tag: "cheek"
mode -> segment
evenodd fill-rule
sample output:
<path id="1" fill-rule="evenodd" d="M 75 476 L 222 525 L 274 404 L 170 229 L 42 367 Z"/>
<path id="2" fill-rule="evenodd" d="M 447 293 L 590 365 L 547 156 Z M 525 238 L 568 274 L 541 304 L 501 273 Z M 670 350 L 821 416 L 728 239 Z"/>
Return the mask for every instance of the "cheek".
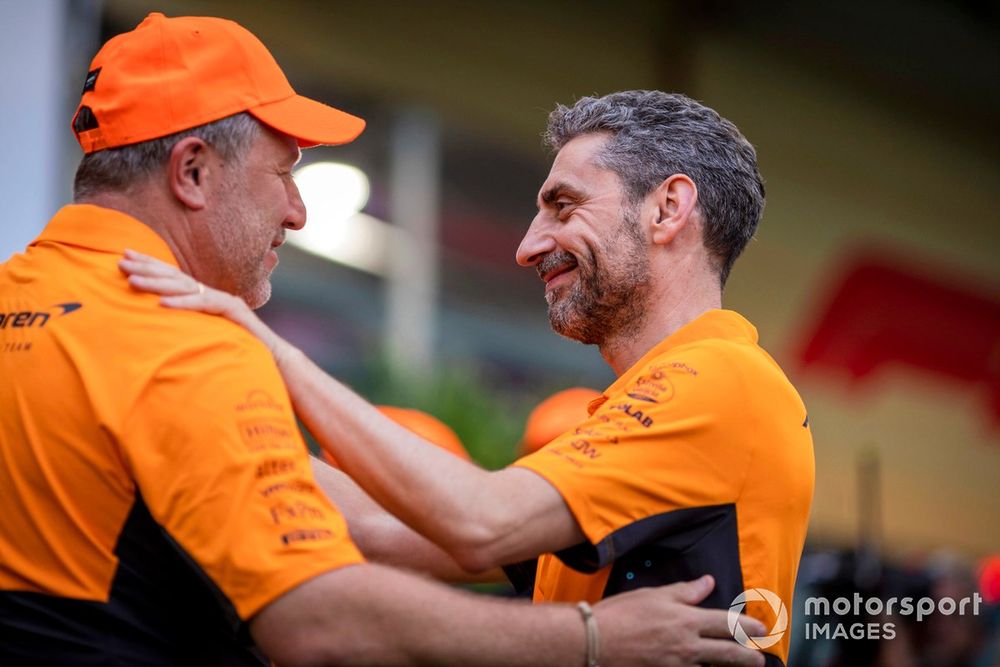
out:
<path id="1" fill-rule="evenodd" d="M 269 247 L 270 241 L 274 234 L 273 226 L 267 221 L 271 218 L 262 201 L 245 200 L 238 208 L 237 214 L 239 218 L 237 222 L 238 238 L 234 239 L 234 246 L 241 248 L 247 257 L 256 257 Z"/>
<path id="2" fill-rule="evenodd" d="M 593 240 L 588 238 L 581 241 L 577 255 L 580 266 L 588 272 L 594 272 L 600 264 L 600 245 Z"/>

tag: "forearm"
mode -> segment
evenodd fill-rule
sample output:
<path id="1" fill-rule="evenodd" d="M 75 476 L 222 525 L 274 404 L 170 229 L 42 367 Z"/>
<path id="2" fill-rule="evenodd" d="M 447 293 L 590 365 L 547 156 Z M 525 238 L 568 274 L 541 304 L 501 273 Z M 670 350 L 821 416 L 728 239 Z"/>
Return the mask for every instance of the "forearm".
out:
<path id="1" fill-rule="evenodd" d="M 256 640 L 280 663 L 283 659 L 291 664 L 396 665 L 493 666 L 544 665 L 574 667 L 583 666 L 586 643 L 584 625 L 577 609 L 566 605 L 530 605 L 522 602 L 481 596 L 442 587 L 410 575 L 374 565 L 359 565 L 328 573 L 288 593 L 263 611 L 251 625 Z"/>
<path id="2" fill-rule="evenodd" d="M 421 572 L 442 580 L 452 582 L 495 582 L 505 580 L 502 571 L 495 569 L 479 574 L 473 574 L 466 571 L 445 551 L 389 513 L 362 490 L 344 473 L 313 457 L 312 462 L 314 476 L 319 486 L 338 507 L 347 520 L 352 539 L 366 557 L 371 561 Z"/>
<path id="3" fill-rule="evenodd" d="M 513 530 L 515 526 L 500 525 L 506 517 L 500 510 L 511 502 L 491 479 L 491 474 L 438 449 L 382 415 L 369 403 L 321 370 L 299 351 L 288 346 L 275 354 L 299 416 L 320 443 L 334 454 L 344 470 L 379 504 L 453 555 L 459 554 L 467 546 Z"/>
<path id="4" fill-rule="evenodd" d="M 393 651 L 401 655 L 419 650 L 416 663 L 434 665 L 493 665 L 514 667 L 518 665 L 543 665 L 577 667 L 584 664 L 585 640 L 584 627 L 578 611 L 570 606 L 545 605 L 533 607 L 524 602 L 487 597 L 454 590 L 444 591 L 421 582 L 420 586 L 407 586 L 401 594 L 397 588 L 377 613 L 379 626 L 375 636 L 381 641 L 395 631 Z"/>

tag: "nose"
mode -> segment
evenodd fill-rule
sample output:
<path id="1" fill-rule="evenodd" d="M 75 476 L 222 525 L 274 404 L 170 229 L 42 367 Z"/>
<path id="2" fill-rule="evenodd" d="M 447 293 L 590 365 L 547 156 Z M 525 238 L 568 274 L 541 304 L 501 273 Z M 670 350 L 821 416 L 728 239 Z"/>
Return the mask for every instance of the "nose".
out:
<path id="1" fill-rule="evenodd" d="M 557 248 L 544 216 L 544 212 L 540 211 L 532 221 L 516 252 L 516 260 L 518 264 L 525 267 L 534 266 L 547 254 Z"/>
<path id="2" fill-rule="evenodd" d="M 294 230 L 302 229 L 306 225 L 307 214 L 305 206 L 297 186 L 293 179 L 288 179 L 287 190 L 288 188 L 288 208 L 283 225 L 286 228 Z"/>

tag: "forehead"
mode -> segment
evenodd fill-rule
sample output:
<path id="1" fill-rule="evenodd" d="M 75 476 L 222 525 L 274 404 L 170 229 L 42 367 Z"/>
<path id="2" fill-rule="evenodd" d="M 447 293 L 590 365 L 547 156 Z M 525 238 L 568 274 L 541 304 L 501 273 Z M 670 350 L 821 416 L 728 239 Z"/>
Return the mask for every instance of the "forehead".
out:
<path id="1" fill-rule="evenodd" d="M 276 131 L 264 125 L 263 130 L 257 138 L 251 150 L 264 160 L 282 162 L 297 162 L 301 154 L 296 138 L 292 137 Z"/>
<path id="2" fill-rule="evenodd" d="M 598 164 L 598 158 L 611 136 L 606 133 L 589 133 L 575 138 L 563 146 L 555 157 L 548 176 L 540 189 L 540 195 L 558 185 L 563 184 L 582 191 L 586 191 L 611 186 L 618 187 L 620 182 L 616 173 Z"/>

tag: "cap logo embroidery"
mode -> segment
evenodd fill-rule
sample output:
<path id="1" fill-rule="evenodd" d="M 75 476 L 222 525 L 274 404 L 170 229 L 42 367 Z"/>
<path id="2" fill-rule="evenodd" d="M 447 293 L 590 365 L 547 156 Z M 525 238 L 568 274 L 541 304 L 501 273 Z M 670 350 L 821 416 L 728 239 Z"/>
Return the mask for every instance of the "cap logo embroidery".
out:
<path id="1" fill-rule="evenodd" d="M 82 93 L 86 93 L 94 90 L 97 80 L 102 68 L 98 68 L 89 72 L 88 72 L 83 89 Z"/>

